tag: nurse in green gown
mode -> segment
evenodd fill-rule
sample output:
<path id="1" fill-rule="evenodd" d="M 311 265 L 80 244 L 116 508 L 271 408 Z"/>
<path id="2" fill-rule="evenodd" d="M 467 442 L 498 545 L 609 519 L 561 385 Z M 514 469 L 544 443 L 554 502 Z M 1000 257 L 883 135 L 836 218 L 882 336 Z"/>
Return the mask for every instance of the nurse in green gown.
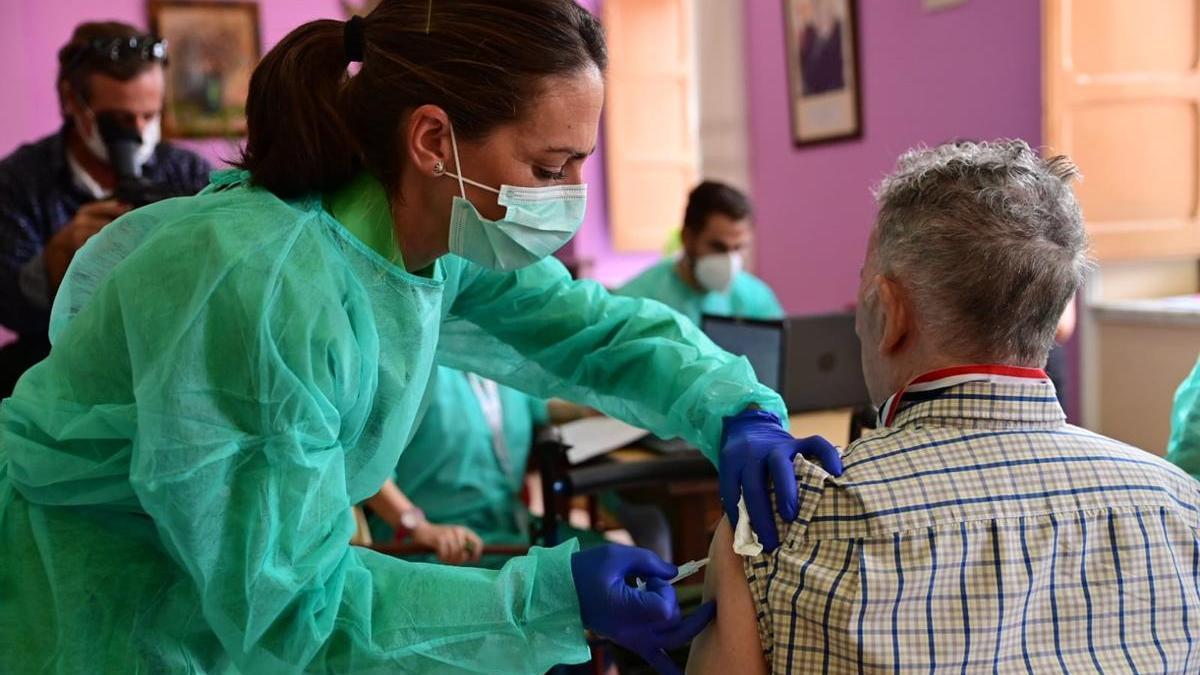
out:
<path id="1" fill-rule="evenodd" d="M 521 497 L 535 427 L 551 422 L 549 403 L 474 374 L 438 366 L 433 377 L 429 407 L 400 458 L 389 485 L 366 503 L 374 511 L 369 518 L 372 538 L 378 542 L 400 537 L 431 549 L 441 562 L 478 564 L 487 567 L 501 566 L 511 555 L 486 555 L 486 546 L 527 546 L 530 542 L 531 517 Z M 571 531 L 583 546 L 604 543 L 600 533 Z M 555 410 L 566 410 L 565 406 L 555 404 Z"/>
<path id="2" fill-rule="evenodd" d="M 603 95 L 604 41 L 596 21 L 571 0 L 385 0 L 363 20 L 310 22 L 290 33 L 259 63 L 249 87 L 247 143 L 240 170 L 219 174 L 202 194 L 139 208 L 105 228 L 75 256 L 51 314 L 51 355 L 28 372 L 0 408 L 0 672 L 286 673 L 291 672 L 543 672 L 554 664 L 586 661 L 585 627 L 629 646 L 665 672 L 673 669 L 664 652 L 690 639 L 712 616 L 712 607 L 684 619 L 667 581 L 677 569 L 641 549 L 609 545 L 579 552 L 574 541 L 514 558 L 499 570 L 412 563 L 351 546 L 352 506 L 372 496 L 391 474 L 420 417 L 435 360 L 541 397 L 563 396 L 668 437 L 683 436 L 721 463 L 721 490 L 729 508 L 744 494 L 758 533 L 775 534 L 766 489 L 769 474 L 781 499 L 795 492 L 790 458 L 805 451 L 780 428 L 781 399 L 757 383 L 747 362 L 720 351 L 681 316 L 656 303 L 610 296 L 595 283 L 572 281 L 551 254 L 574 234 L 583 218 L 582 164 L 595 145 Z"/>

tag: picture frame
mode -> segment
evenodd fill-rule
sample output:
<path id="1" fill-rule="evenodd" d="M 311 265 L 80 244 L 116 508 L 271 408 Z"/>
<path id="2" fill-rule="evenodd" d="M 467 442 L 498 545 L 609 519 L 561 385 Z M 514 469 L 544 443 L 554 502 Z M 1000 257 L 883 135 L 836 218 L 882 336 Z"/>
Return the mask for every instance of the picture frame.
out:
<path id="1" fill-rule="evenodd" d="M 798 147 L 862 137 L 862 113 L 857 0 L 783 0 L 785 19 L 788 82 L 793 142 Z"/>
<path id="2" fill-rule="evenodd" d="M 171 138 L 240 137 L 246 134 L 245 102 L 248 94 L 250 78 L 261 56 L 259 8 L 257 2 L 212 0 L 150 0 L 149 12 L 151 30 L 167 42 L 166 95 L 163 116 L 164 135 Z"/>

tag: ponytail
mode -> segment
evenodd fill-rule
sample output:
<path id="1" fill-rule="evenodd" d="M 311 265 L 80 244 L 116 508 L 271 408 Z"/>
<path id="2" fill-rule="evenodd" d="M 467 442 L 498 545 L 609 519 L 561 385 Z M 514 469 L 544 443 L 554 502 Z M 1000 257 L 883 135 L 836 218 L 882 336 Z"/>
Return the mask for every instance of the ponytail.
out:
<path id="1" fill-rule="evenodd" d="M 247 104 L 248 138 L 239 166 L 251 173 L 253 182 L 285 198 L 335 189 L 363 170 L 371 171 L 390 191 L 399 185 L 405 140 L 398 127 L 406 112 L 425 104 L 440 106 L 452 121 L 459 139 L 477 140 L 500 125 L 518 120 L 541 92 L 542 78 L 593 68 L 603 71 L 608 60 L 603 34 L 596 19 L 573 0 L 383 0 L 367 17 L 347 23 L 331 20 L 314 21 L 297 28 L 267 54 L 252 76 Z M 346 69 L 351 59 L 363 61 L 361 68 L 352 78 Z"/>
<path id="2" fill-rule="evenodd" d="M 360 151 L 340 112 L 339 98 L 347 76 L 348 59 L 345 52 L 343 21 L 319 20 L 304 24 L 290 33 L 264 57 L 253 73 L 246 106 L 248 139 L 238 167 L 250 171 L 253 183 L 284 197 L 295 197 L 310 191 L 332 189 L 347 181 L 361 168 Z"/>

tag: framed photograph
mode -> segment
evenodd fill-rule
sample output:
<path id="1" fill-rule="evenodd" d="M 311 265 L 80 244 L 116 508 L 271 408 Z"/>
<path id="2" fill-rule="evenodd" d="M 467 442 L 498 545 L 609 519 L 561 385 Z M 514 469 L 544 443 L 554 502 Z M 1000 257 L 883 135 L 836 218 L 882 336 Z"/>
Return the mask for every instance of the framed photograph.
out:
<path id="1" fill-rule="evenodd" d="M 245 105 L 251 76 L 260 56 L 259 10 L 257 2 L 152 0 L 149 5 L 151 29 L 167 42 L 169 60 L 166 71 L 166 101 L 163 118 L 164 134 L 170 137 L 239 137 L 246 133 Z"/>
<path id="2" fill-rule="evenodd" d="M 793 138 L 795 144 L 799 146 L 860 137 L 862 133 L 861 96 L 858 61 L 857 0 L 784 0 L 789 87 Z"/>

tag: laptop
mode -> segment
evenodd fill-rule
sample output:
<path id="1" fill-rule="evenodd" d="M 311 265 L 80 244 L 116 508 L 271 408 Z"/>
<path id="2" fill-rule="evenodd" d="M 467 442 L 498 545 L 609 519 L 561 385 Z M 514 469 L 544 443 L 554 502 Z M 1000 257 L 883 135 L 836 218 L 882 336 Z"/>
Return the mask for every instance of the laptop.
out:
<path id="1" fill-rule="evenodd" d="M 861 365 L 860 343 L 854 329 L 854 313 L 836 313 L 790 318 L 786 320 L 785 332 L 787 340 L 785 378 L 783 396 L 791 413 L 871 405 Z"/>
<path id="2" fill-rule="evenodd" d="M 764 385 L 781 394 L 784 392 L 787 341 L 786 336 L 787 326 L 783 320 L 758 320 L 724 317 L 704 314 L 701 319 L 701 329 L 716 345 L 733 354 L 747 357 L 759 381 Z"/>

